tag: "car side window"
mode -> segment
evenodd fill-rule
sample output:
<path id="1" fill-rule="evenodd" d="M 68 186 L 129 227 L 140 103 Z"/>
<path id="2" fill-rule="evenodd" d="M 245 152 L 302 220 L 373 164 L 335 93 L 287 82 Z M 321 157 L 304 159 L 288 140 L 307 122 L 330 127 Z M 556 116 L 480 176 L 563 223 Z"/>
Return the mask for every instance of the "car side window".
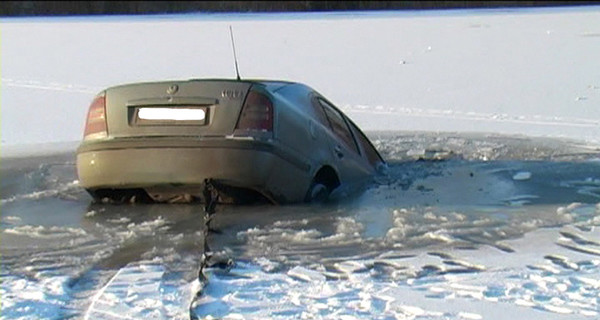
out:
<path id="1" fill-rule="evenodd" d="M 350 130 L 342 114 L 327 102 L 322 99 L 318 99 L 319 104 L 322 106 L 324 112 L 335 135 L 343 141 L 349 149 L 353 150 L 357 153 L 360 153 L 358 147 Z"/>
<path id="2" fill-rule="evenodd" d="M 311 103 L 310 106 L 312 109 L 315 115 L 317 120 L 323 125 L 327 127 L 329 127 L 330 126 L 329 121 L 326 116 L 324 112 L 324 108 L 322 106 L 320 102 L 320 99 L 315 96 L 311 94 L 311 98 L 310 99 Z"/>
<path id="3" fill-rule="evenodd" d="M 355 134 L 356 139 L 361 146 L 365 156 L 370 164 L 374 166 L 379 162 L 383 162 L 381 157 L 375 148 L 365 135 L 354 123 L 350 122 L 350 126 L 351 126 Z"/>

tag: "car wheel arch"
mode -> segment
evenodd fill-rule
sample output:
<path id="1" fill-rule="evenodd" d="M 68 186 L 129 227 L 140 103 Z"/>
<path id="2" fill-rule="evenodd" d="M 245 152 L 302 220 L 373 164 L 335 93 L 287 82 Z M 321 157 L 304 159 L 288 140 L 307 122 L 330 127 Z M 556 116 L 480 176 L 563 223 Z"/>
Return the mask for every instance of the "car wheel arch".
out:
<path id="1" fill-rule="evenodd" d="M 319 169 L 315 174 L 313 178 L 313 181 L 321 183 L 328 187 L 331 191 L 338 187 L 341 183 L 339 176 L 335 168 L 329 165 L 322 165 Z"/>
<path id="2" fill-rule="evenodd" d="M 323 165 L 325 166 L 320 167 L 315 174 L 308 189 L 306 199 L 307 202 L 321 202 L 325 200 L 333 190 L 335 190 L 341 183 L 338 174 L 334 168 L 328 165 Z"/>

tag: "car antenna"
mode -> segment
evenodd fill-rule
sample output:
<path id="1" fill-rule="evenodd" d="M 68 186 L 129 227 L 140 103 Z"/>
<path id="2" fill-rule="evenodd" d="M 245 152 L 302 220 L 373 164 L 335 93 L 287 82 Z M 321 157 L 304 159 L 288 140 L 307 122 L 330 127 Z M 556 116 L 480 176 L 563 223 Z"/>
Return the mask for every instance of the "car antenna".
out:
<path id="1" fill-rule="evenodd" d="M 237 58 L 236 53 L 234 39 L 233 33 L 231 25 L 229 26 L 232 45 L 234 58 L 236 73 L 237 79 L 238 81 L 241 80 L 239 73 Z"/>

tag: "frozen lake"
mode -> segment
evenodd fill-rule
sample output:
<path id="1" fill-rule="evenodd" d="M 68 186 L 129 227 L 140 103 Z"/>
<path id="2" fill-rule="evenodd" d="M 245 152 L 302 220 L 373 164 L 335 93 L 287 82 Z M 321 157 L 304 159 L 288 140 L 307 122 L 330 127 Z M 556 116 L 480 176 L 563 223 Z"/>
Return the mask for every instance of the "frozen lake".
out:
<path id="1" fill-rule="evenodd" d="M 597 319 L 600 312 L 600 113 L 600 6 L 565 8 L 292 14 L 192 15 L 142 17 L 2 18 L 1 83 L 1 167 L 0 172 L 1 240 L 1 319 L 347 319 Z M 82 135 L 85 115 L 93 96 L 105 87 L 129 82 L 171 79 L 235 77 L 228 30 L 233 26 L 242 77 L 291 80 L 308 83 L 335 103 L 368 133 L 390 166 L 390 172 L 361 195 L 320 206 L 219 206 L 208 231 L 200 205 L 127 205 L 91 204 L 91 198 L 79 187 L 74 166 L 74 150 Z"/>
<path id="2" fill-rule="evenodd" d="M 600 135 L 600 88 L 598 56 L 600 49 L 600 6 L 567 8 L 376 12 L 351 12 L 300 14 L 185 15 L 138 17 L 19 18 L 2 20 L 1 83 L 2 122 L 1 127 L 2 146 L 77 141 L 81 138 L 87 109 L 94 95 L 106 87 L 131 82 L 173 79 L 235 77 L 229 30 L 230 25 L 234 30 L 242 79 L 260 78 L 299 81 L 312 87 L 343 109 L 365 130 L 452 131 L 484 132 L 577 138 L 597 142 Z"/>

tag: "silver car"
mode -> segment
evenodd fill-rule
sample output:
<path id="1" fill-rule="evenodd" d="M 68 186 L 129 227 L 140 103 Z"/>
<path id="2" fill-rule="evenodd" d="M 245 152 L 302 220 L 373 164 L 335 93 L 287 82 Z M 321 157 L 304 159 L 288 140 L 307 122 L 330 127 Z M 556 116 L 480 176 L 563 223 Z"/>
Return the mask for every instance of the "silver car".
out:
<path id="1" fill-rule="evenodd" d="M 218 202 L 235 203 L 264 200 L 274 203 L 288 203 L 322 201 L 335 194 L 346 194 L 360 189 L 387 164 L 362 131 L 326 98 L 308 86 L 296 82 L 260 80 L 198 79 L 200 80 L 135 83 L 108 88 L 97 95 L 89 108 L 83 141 L 77 150 L 77 169 L 80 185 L 88 191 L 95 200 L 172 202 L 207 201 L 207 185 L 218 192 Z"/>

